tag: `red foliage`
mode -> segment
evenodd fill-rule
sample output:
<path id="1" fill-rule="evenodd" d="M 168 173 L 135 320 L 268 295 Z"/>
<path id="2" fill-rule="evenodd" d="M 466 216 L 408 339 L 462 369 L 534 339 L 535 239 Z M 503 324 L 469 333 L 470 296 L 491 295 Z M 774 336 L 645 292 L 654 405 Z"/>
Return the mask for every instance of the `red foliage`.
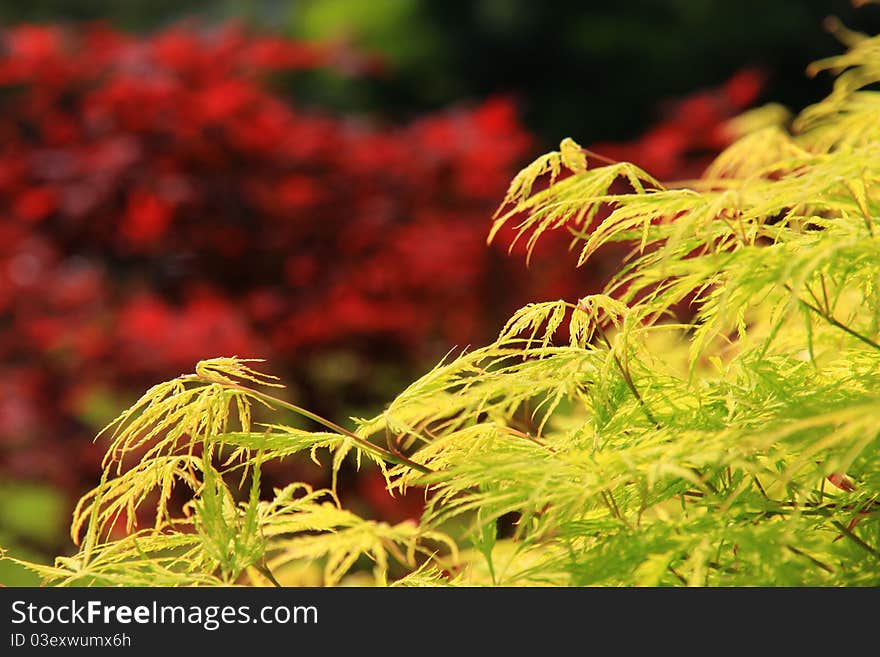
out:
<path id="1" fill-rule="evenodd" d="M 21 26 L 0 34 L 0 315 L 0 453 L 4 474 L 50 478 L 78 489 L 90 481 L 98 461 L 83 416 L 99 391 L 113 389 L 123 396 L 191 368 L 198 359 L 219 355 L 267 358 L 282 378 L 303 381 L 296 367 L 302 356 L 352 344 L 379 360 L 392 356 L 404 365 L 492 336 L 510 310 L 536 298 L 575 297 L 597 289 L 606 275 L 599 270 L 573 275 L 569 258 L 538 258 L 528 273 L 521 261 L 484 247 L 490 216 L 514 173 L 534 148 L 509 99 L 495 97 L 473 107 L 457 107 L 398 127 L 361 117 L 343 117 L 301 108 L 275 85 L 277 75 L 322 66 L 365 73 L 378 65 L 368 57 L 268 36 L 254 36 L 232 27 L 208 31 L 179 27 L 145 38 L 127 36 L 100 26 L 76 33 L 53 27 Z M 742 73 L 722 88 L 679 102 L 666 120 L 633 145 L 596 145 L 606 156 L 635 160 L 660 176 L 681 175 L 723 144 L 722 122 L 753 99 L 761 80 L 753 73 Z M 565 243 L 563 235 L 543 250 Z"/>
<path id="2" fill-rule="evenodd" d="M 190 368 L 201 358 L 225 354 L 268 358 L 281 375 L 303 356 L 352 342 L 395 347 L 403 365 L 430 353 L 434 345 L 473 341 L 486 335 L 478 293 L 491 255 L 483 246 L 488 216 L 532 143 L 507 99 L 493 98 L 475 107 L 460 107 L 401 126 L 301 109 L 279 87 L 277 75 L 321 66 L 343 68 L 346 74 L 370 71 L 377 63 L 358 54 L 225 28 L 210 31 L 180 27 L 144 39 L 98 27 L 73 33 L 56 27 L 22 26 L 3 32 L 0 65 L 0 309 L 0 366 L 4 370 L 0 443 L 6 474 L 59 479 L 76 486 L 95 475 L 68 466 L 93 451 L 89 439 L 95 428 L 80 421 L 98 390 L 116 390 L 123 397 Z"/>

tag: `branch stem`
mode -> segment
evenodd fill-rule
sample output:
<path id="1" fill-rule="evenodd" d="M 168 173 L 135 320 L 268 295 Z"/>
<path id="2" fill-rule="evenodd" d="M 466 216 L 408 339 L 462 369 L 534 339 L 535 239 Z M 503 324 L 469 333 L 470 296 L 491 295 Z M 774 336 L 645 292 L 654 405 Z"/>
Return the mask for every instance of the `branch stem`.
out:
<path id="1" fill-rule="evenodd" d="M 658 430 L 661 426 L 653 415 L 636 387 L 629 370 L 614 351 L 612 346 L 604 330 L 597 320 L 596 325 L 596 330 L 607 347 L 619 370 L 625 382 L 640 406 L 645 416 Z"/>
<path id="2" fill-rule="evenodd" d="M 841 531 L 843 535 L 850 539 L 860 547 L 866 551 L 876 559 L 880 560 L 880 550 L 877 550 L 857 536 L 850 528 L 834 519 L 831 523 L 834 527 Z"/>
<path id="3" fill-rule="evenodd" d="M 280 584 L 266 564 L 263 562 L 254 564 L 254 566 L 258 572 L 268 579 L 274 587 L 283 588 L 282 584 Z"/>
<path id="4" fill-rule="evenodd" d="M 830 314 L 825 312 L 818 307 L 806 301 L 794 293 L 792 289 L 788 284 L 783 285 L 788 291 L 794 295 L 796 300 L 803 306 L 823 319 L 830 324 L 877 350 L 880 351 L 880 343 L 877 342 L 861 334 L 839 321 Z"/>
<path id="5" fill-rule="evenodd" d="M 395 453 L 385 449 L 369 441 L 336 423 L 299 406 L 268 394 L 239 384 L 224 382 L 226 386 L 258 399 L 270 406 L 274 405 L 284 408 L 324 426 L 350 439 L 360 448 L 388 462 L 410 468 L 425 474 L 433 474 L 434 470 L 410 459 L 399 452 Z"/>

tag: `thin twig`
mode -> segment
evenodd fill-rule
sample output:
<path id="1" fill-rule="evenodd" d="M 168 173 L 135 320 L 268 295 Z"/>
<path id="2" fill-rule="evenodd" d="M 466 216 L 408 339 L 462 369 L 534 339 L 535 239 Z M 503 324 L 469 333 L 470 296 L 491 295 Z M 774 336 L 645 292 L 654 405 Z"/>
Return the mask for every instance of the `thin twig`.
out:
<path id="1" fill-rule="evenodd" d="M 633 529 L 632 526 L 622 514 L 614 498 L 613 493 L 609 490 L 603 490 L 601 493 L 603 500 L 611 512 L 613 516 L 619 520 L 629 529 Z"/>
<path id="2" fill-rule="evenodd" d="M 592 159 L 596 159 L 610 165 L 620 164 L 620 162 L 611 158 L 602 155 L 596 152 L 583 147 L 581 147 L 580 151 L 587 155 Z"/>
<path id="3" fill-rule="evenodd" d="M 687 580 L 675 570 L 672 566 L 668 566 L 668 570 L 684 585 L 688 584 Z"/>
<path id="4" fill-rule="evenodd" d="M 536 436 L 534 436 L 527 432 L 520 431 L 512 427 L 505 427 L 507 432 L 519 437 L 526 439 L 553 453 L 558 452 L 553 447 L 547 444 Z"/>
<path id="5" fill-rule="evenodd" d="M 795 554 L 803 557 L 809 560 L 816 565 L 824 570 L 829 573 L 833 573 L 834 569 L 816 558 L 795 547 L 790 545 L 786 545 L 786 548 Z"/>
<path id="6" fill-rule="evenodd" d="M 830 315 L 833 314 L 828 295 L 825 278 L 824 274 L 820 272 L 819 276 L 822 288 L 823 300 L 824 298 L 826 312 Z"/>
<path id="7" fill-rule="evenodd" d="M 826 314 L 830 315 L 827 304 L 823 310 L 822 304 L 812 289 L 808 284 L 805 284 L 805 288 L 808 292 L 810 296 L 813 300 L 816 306 Z"/>
<path id="8" fill-rule="evenodd" d="M 764 498 L 769 500 L 770 499 L 761 483 L 757 477 L 757 476 L 753 475 L 752 478 L 758 489 Z"/>
<path id="9" fill-rule="evenodd" d="M 610 353 L 622 375 L 626 384 L 636 399 L 647 419 L 657 428 L 662 428 L 653 415 L 636 387 L 629 371 L 614 352 L 613 348 L 604 331 L 597 321 L 596 322 L 596 330 L 608 348 Z"/>
<path id="10" fill-rule="evenodd" d="M 280 584 L 263 560 L 260 563 L 254 564 L 254 567 L 276 587 L 283 588 L 282 584 Z"/>
<path id="11" fill-rule="evenodd" d="M 716 487 L 709 481 L 705 477 L 700 471 L 697 467 L 692 467 L 688 469 L 697 476 L 702 484 L 712 493 L 717 495 L 718 491 Z"/>
<path id="12" fill-rule="evenodd" d="M 854 542 L 860 547 L 877 559 L 880 560 L 880 550 L 877 550 L 857 536 L 850 528 L 836 520 L 832 520 L 831 524 L 842 532 L 842 534 Z"/>
<path id="13" fill-rule="evenodd" d="M 414 461 L 400 453 L 394 453 L 366 440 L 353 432 L 331 421 L 292 403 L 239 384 L 224 382 L 226 386 L 255 397 L 270 405 L 274 404 L 285 408 L 314 421 L 338 433 L 347 437 L 357 444 L 360 448 L 391 463 L 411 468 L 425 474 L 434 474 L 433 470 L 428 467 Z"/>
<path id="14" fill-rule="evenodd" d="M 854 199 L 862 214 L 865 225 L 871 237 L 874 237 L 873 224 L 870 213 L 863 200 L 857 192 L 852 182 L 853 181 L 847 181 L 845 185 Z"/>
<path id="15" fill-rule="evenodd" d="M 784 284 L 785 288 L 794 295 L 795 299 L 802 305 L 822 318 L 830 324 L 842 330 L 857 339 L 880 351 L 880 344 L 869 338 L 861 334 L 837 320 L 828 313 L 823 312 L 820 308 L 804 300 L 797 295 L 788 284 Z"/>

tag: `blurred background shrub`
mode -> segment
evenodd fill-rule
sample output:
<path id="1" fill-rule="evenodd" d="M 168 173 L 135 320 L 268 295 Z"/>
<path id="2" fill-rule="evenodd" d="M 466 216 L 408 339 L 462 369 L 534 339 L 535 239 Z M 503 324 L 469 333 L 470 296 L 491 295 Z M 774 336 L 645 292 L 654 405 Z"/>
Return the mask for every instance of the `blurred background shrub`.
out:
<path id="1" fill-rule="evenodd" d="M 840 50 L 820 25 L 827 13 L 868 32 L 878 12 L 854 12 L 847 3 L 755 2 L 534 3 L 523 0 L 431 3 L 414 0 L 314 0 L 259 2 L 37 0 L 0 6 L 3 28 L 0 73 L 0 472 L 5 489 L 0 508 L 0 544 L 32 558 L 67 551 L 64 523 L 74 499 L 95 484 L 103 446 L 90 441 L 96 432 L 149 385 L 190 370 L 198 359 L 220 355 L 266 358 L 295 401 L 334 418 L 376 412 L 395 392 L 450 349 L 489 340 L 514 309 L 528 302 L 596 292 L 617 262 L 614 253 L 577 272 L 563 236 L 544 240 L 527 270 L 520 249 L 508 256 L 509 238 L 485 247 L 490 217 L 517 168 L 568 135 L 613 159 L 634 161 L 663 179 L 693 177 L 732 137 L 727 120 L 756 102 L 771 100 L 798 108 L 828 82 L 804 77 L 804 63 Z M 394 521 L 419 512 L 419 497 L 392 502 L 373 472 L 344 480 L 349 507 Z M 276 477 L 327 483 L 313 464 L 292 463 Z M 18 573 L 0 573 L 0 582 L 20 583 Z"/>
<path id="2" fill-rule="evenodd" d="M 838 42 L 821 27 L 824 17 L 834 14 L 850 27 L 873 33 L 880 24 L 880 11 L 871 6 L 857 8 L 848 0 L 741 0 L 642 0 L 635 2 L 556 0 L 547 3 L 522 0 L 177 0 L 36 0 L 0 5 L 0 19 L 7 23 L 105 20 L 128 31 L 154 31 L 187 19 L 211 24 L 231 19 L 299 39 L 342 41 L 383 54 L 387 75 L 355 82 L 324 76 L 301 83 L 300 101 L 330 103 L 346 109 L 377 111 L 396 120 L 465 99 L 478 100 L 497 93 L 518 97 L 524 123 L 551 146 L 567 135 L 583 143 L 634 138 L 655 119 L 659 101 L 718 84 L 744 66 L 762 68 L 770 77 L 767 89 L 774 99 L 796 109 L 827 92 L 828 79 L 808 80 L 803 74 L 805 62 L 839 52 Z"/>

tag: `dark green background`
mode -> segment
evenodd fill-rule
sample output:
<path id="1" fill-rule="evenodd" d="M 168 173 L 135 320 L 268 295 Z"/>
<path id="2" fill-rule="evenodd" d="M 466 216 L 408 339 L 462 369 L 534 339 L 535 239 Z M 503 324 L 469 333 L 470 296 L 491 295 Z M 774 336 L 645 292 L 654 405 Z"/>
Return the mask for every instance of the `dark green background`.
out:
<path id="1" fill-rule="evenodd" d="M 722 82 L 742 66 L 761 65 L 771 76 L 764 99 L 781 102 L 796 110 L 827 93 L 828 77 L 810 81 L 803 72 L 809 61 L 840 52 L 841 46 L 821 27 L 824 16 L 835 15 L 851 28 L 872 32 L 880 31 L 880 5 L 855 8 L 846 0 L 642 0 L 627 2 L 596 2 L 569 0 L 170 0 L 33 0 L 2 3 L 0 16 L 5 22 L 106 20 L 130 31 L 150 31 L 188 18 L 209 23 L 235 17 L 255 27 L 307 38 L 344 38 L 357 45 L 384 53 L 391 64 L 391 73 L 383 78 L 355 81 L 320 73 L 295 82 L 301 100 L 398 120 L 455 102 L 481 99 L 492 93 L 514 94 L 527 125 L 540 136 L 543 146 L 551 146 L 567 135 L 584 142 L 626 139 L 635 136 L 655 119 L 657 102 Z"/>

